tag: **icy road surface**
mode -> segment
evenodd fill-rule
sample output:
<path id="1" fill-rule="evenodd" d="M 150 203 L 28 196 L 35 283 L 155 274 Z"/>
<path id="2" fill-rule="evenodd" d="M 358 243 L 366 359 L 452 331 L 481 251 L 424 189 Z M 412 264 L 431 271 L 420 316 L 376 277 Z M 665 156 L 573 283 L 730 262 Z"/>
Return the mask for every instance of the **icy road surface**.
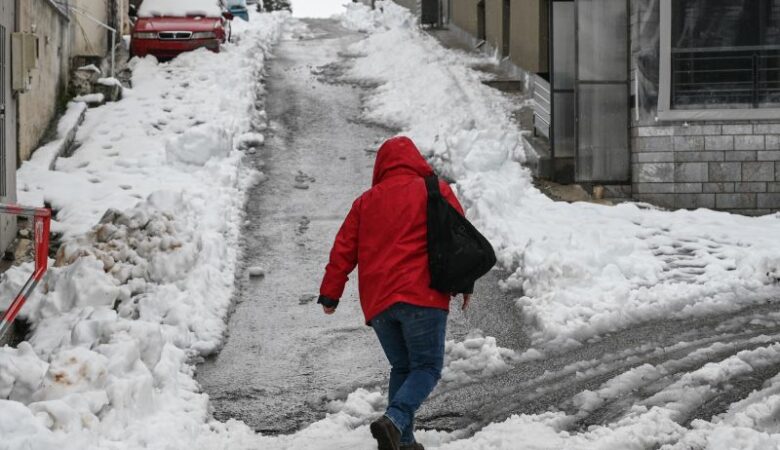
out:
<path id="1" fill-rule="evenodd" d="M 279 42 L 267 76 L 267 112 L 273 128 L 263 149 L 255 155 L 255 161 L 269 179 L 250 191 L 243 236 L 245 272 L 260 267 L 265 273 L 265 277 L 251 277 L 246 273 L 239 277 L 236 304 L 228 326 L 229 334 L 223 351 L 199 367 L 198 380 L 210 397 L 217 419 L 237 418 L 263 433 L 290 433 L 325 416 L 327 400 L 342 399 L 358 388 L 384 388 L 389 367 L 372 330 L 364 325 L 357 297 L 356 277 L 350 282 L 336 315 L 326 317 L 315 302 L 331 243 L 353 200 L 370 186 L 375 152 L 383 140 L 393 135 L 394 131 L 360 121 L 360 96 L 367 88 L 337 81 L 345 65 L 350 62 L 338 52 L 362 37 L 328 20 L 308 20 L 312 36 L 305 39 L 293 38 Z M 498 276 L 493 273 L 479 284 L 477 295 L 494 318 L 512 314 L 512 302 L 497 289 Z M 472 320 L 491 335 L 519 336 L 514 322 L 482 323 L 477 317 Z M 450 339 L 464 337 L 470 327 L 465 317 L 454 307 L 450 319 Z"/>
<path id="2" fill-rule="evenodd" d="M 363 325 L 355 283 L 350 283 L 337 315 L 326 317 L 315 301 L 331 241 L 355 197 L 370 186 L 374 157 L 368 151 L 392 131 L 358 122 L 360 88 L 333 83 L 330 62 L 339 61 L 338 51 L 361 37 L 356 33 L 344 33 L 332 21 L 311 21 L 314 38 L 282 40 L 274 53 L 267 79 L 267 110 L 272 128 L 264 149 L 255 155 L 255 161 L 269 179 L 249 192 L 247 222 L 243 229 L 246 268 L 261 267 L 266 271 L 264 278 L 250 278 L 246 273 L 238 282 L 238 298 L 228 326 L 230 334 L 220 355 L 200 367 L 198 380 L 210 395 L 217 419 L 239 418 L 257 430 L 273 433 L 290 433 L 324 415 L 324 398 L 345 396 L 359 387 L 374 386 L 384 378 L 384 357 L 371 329 Z"/>
<path id="3" fill-rule="evenodd" d="M 354 283 L 350 283 L 337 315 L 326 318 L 314 301 L 331 241 L 352 200 L 369 186 L 375 148 L 395 131 L 361 122 L 361 96 L 374 87 L 369 84 L 358 86 L 338 81 L 352 61 L 345 49 L 363 37 L 326 20 L 307 21 L 311 32 L 305 39 L 288 39 L 279 44 L 268 75 L 268 114 L 273 126 L 266 147 L 255 156 L 269 179 L 251 192 L 248 207 L 249 222 L 244 226 L 245 268 L 263 267 L 264 278 L 239 277 L 237 302 L 229 324 L 230 334 L 221 353 L 199 367 L 199 382 L 210 395 L 217 419 L 236 418 L 265 433 L 291 433 L 324 417 L 329 399 L 342 399 L 360 387 L 372 390 L 385 386 L 388 366 L 371 330 L 363 325 Z M 584 432 L 592 425 L 614 426 L 633 409 L 658 407 L 671 411 L 673 422 L 688 428 L 695 419 L 709 420 L 745 398 L 745 406 L 756 400 L 749 393 L 775 385 L 769 380 L 780 371 L 780 309 L 776 303 L 765 303 L 721 315 L 649 321 L 587 340 L 575 348 L 548 348 L 545 359 L 516 358 L 507 369 L 468 380 L 461 377 L 443 381 L 420 412 L 418 427 L 461 432 L 461 438 L 516 414 L 566 413 L 566 419 L 557 426 L 561 431 Z M 448 337 L 468 348 L 484 342 L 466 335 L 474 328 L 496 338 L 498 345 L 521 354 L 531 346 L 531 329 L 512 299 L 522 296 L 521 292 L 500 292 L 497 281 L 509 275 L 495 270 L 478 285 L 472 309 L 464 316 L 453 303 Z M 687 269 L 686 241 L 670 243 L 669 264 Z M 673 271 L 679 282 L 697 283 L 697 278 Z"/>

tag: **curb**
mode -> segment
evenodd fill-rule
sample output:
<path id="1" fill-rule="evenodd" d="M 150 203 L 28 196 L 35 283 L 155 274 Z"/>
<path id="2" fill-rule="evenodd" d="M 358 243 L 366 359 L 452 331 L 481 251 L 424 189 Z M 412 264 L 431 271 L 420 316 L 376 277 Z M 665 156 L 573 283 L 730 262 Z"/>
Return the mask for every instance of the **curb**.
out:
<path id="1" fill-rule="evenodd" d="M 29 160 L 22 165 L 29 164 L 50 170 L 53 170 L 58 157 L 64 154 L 68 148 L 72 145 L 79 127 L 84 120 L 86 112 L 88 108 L 87 104 L 83 102 L 70 102 L 65 113 L 57 124 L 57 138 L 35 150 Z"/>

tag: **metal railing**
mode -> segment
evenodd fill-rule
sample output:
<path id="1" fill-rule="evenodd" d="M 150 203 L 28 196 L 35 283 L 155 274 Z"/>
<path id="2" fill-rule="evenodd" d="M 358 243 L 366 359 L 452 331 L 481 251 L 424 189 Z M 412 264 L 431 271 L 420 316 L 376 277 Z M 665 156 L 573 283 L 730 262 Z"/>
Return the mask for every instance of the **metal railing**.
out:
<path id="1" fill-rule="evenodd" d="M 533 90 L 534 108 L 534 130 L 536 135 L 540 134 L 548 138 L 550 137 L 551 117 L 551 94 L 550 83 L 546 80 L 538 75 L 534 75 L 534 86 Z"/>
<path id="2" fill-rule="evenodd" d="M 691 49 L 672 49 L 672 105 L 677 108 L 696 107 L 739 107 L 756 108 L 780 105 L 780 46 L 757 46 L 753 47 L 734 47 Z"/>
<path id="3" fill-rule="evenodd" d="M 35 267 L 32 274 L 9 306 L 0 317 L 0 339 L 4 336 L 26 302 L 30 297 L 48 269 L 48 261 L 51 217 L 51 211 L 46 208 L 33 208 L 16 205 L 0 204 L 0 214 L 33 217 L 33 227 L 35 258 Z"/>

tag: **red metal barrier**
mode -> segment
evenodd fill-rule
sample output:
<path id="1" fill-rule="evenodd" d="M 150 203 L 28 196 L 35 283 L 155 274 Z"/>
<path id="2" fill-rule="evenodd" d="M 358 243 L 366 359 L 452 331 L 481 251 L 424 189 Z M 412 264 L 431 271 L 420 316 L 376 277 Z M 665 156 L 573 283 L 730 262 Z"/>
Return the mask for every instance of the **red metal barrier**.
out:
<path id="1" fill-rule="evenodd" d="M 46 208 L 34 208 L 15 205 L 0 204 L 0 214 L 6 214 L 29 217 L 33 217 L 33 232 L 35 248 L 35 268 L 33 273 L 0 319 L 0 339 L 6 333 L 26 301 L 30 298 L 35 288 L 46 272 L 48 267 L 48 261 L 51 215 L 51 211 Z"/>

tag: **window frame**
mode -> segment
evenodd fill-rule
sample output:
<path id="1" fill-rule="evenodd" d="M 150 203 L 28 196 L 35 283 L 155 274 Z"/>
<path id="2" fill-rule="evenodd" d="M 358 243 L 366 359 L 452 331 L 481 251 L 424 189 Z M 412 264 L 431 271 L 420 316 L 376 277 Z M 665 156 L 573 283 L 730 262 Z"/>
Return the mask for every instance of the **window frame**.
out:
<path id="1" fill-rule="evenodd" d="M 774 108 L 734 108 L 712 109 L 672 109 L 671 104 L 671 76 L 672 7 L 672 0 L 660 0 L 660 29 L 659 93 L 657 111 L 657 119 L 662 120 L 688 120 L 693 121 L 702 120 L 775 120 L 780 119 L 780 107 Z"/>

